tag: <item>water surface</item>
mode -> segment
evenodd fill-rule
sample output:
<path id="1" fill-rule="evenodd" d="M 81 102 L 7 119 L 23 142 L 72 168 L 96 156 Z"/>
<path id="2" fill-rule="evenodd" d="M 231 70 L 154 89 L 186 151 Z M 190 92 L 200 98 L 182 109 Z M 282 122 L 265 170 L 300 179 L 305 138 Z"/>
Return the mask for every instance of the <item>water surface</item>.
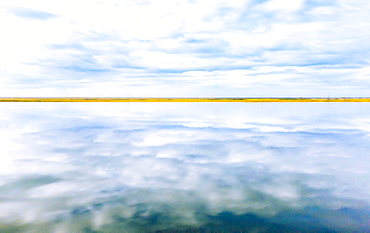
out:
<path id="1" fill-rule="evenodd" d="M 370 103 L 130 103 L 0 103 L 0 232 L 365 232 L 369 231 L 370 197 Z"/>

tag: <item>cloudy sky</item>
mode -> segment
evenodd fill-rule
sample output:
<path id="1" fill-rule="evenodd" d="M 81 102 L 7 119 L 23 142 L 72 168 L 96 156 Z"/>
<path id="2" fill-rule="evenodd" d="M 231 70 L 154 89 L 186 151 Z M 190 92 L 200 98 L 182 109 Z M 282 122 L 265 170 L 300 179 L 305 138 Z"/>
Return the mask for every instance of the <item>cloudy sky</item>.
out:
<path id="1" fill-rule="evenodd" d="M 370 51 L 370 25 L 369 21 L 370 3 L 366 0 L 80 0 L 56 0 L 52 1 L 36 0 L 0 0 L 0 96 L 103 96 L 138 97 L 142 96 L 187 97 L 279 96 L 370 96 Z"/>

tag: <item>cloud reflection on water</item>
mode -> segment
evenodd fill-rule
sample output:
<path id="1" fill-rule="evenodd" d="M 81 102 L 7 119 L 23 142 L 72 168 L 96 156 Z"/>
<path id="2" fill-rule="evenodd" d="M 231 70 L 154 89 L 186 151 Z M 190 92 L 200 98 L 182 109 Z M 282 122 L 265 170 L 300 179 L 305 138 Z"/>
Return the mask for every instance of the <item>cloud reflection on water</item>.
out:
<path id="1" fill-rule="evenodd" d="M 12 231 L 75 232 L 93 231 L 116 232 L 119 228 L 131 232 L 207 227 L 231 217 L 235 220 L 243 216 L 255 223 L 253 230 L 259 232 L 269 232 L 268 226 L 281 228 L 285 231 L 324 232 L 336 231 L 343 232 L 368 230 L 369 226 L 365 219 L 369 216 L 370 176 L 368 170 L 370 145 L 369 141 L 370 127 L 368 104 L 342 103 L 338 104 L 306 103 L 245 104 L 241 103 L 111 103 L 76 103 L 72 104 L 40 103 L 6 103 L 1 105 L 0 134 L 6 146 L 1 148 L 0 195 L 0 221 L 4 228 Z M 310 226 L 305 231 L 300 228 L 306 225 Z"/>

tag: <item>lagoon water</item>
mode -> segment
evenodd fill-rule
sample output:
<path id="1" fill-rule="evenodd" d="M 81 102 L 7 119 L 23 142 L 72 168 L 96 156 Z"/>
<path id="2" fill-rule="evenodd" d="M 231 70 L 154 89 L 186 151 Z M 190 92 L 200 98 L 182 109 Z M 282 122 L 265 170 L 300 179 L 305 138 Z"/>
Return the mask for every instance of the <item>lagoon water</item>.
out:
<path id="1" fill-rule="evenodd" d="M 128 232 L 356 232 L 370 232 L 370 103 L 121 103 L 0 103 L 0 232 Z"/>

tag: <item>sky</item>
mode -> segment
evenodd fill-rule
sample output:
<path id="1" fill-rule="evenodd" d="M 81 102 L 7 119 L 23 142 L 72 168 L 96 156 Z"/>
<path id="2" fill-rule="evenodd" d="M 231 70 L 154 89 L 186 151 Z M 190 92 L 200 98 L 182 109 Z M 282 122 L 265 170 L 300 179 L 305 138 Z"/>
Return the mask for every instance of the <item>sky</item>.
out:
<path id="1" fill-rule="evenodd" d="M 370 3 L 366 0 L 122 0 L 56 0 L 52 1 L 36 0 L 0 0 L 0 97 L 12 96 L 105 97 L 276 97 L 282 96 L 293 97 L 361 97 L 370 96 L 370 25 L 369 21 Z"/>

